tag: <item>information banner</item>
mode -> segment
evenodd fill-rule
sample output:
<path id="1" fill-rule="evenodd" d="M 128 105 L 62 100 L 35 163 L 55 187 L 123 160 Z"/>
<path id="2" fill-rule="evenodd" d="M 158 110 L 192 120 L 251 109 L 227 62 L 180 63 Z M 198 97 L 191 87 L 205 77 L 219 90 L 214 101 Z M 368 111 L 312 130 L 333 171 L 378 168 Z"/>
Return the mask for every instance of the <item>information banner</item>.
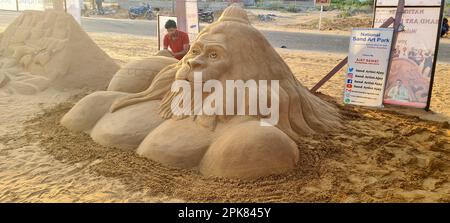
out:
<path id="1" fill-rule="evenodd" d="M 405 6 L 435 6 L 440 7 L 442 2 L 442 0 L 405 0 Z M 377 2 L 376 6 L 392 6 L 397 7 L 398 3 L 398 0 L 377 0 Z"/>
<path id="2" fill-rule="evenodd" d="M 174 20 L 178 25 L 177 17 L 173 16 L 162 16 L 158 15 L 158 24 L 157 28 L 158 38 L 158 44 L 159 50 L 163 50 L 164 48 L 164 38 L 167 33 L 167 31 L 165 28 L 165 23 L 169 20 Z"/>
<path id="3" fill-rule="evenodd" d="M 17 0 L 0 0 L 0 9 L 5 10 L 17 10 L 16 1 Z"/>
<path id="4" fill-rule="evenodd" d="M 196 0 L 195 0 L 189 0 L 185 2 L 186 16 L 186 30 L 189 36 L 190 43 L 194 41 L 199 32 L 198 7 L 197 2 Z"/>
<path id="5" fill-rule="evenodd" d="M 402 23 L 404 30 L 399 32 L 388 78 L 384 98 L 384 103 L 398 105 L 420 108 L 428 108 L 433 76 L 434 74 L 436 56 L 439 37 L 440 17 L 441 7 L 412 7 L 410 8 L 405 8 L 403 16 Z M 377 8 L 375 12 L 374 26 L 378 27 L 390 17 L 395 17 L 396 8 Z"/>
<path id="6" fill-rule="evenodd" d="M 383 103 L 383 98 L 386 76 L 388 68 L 393 34 L 393 28 L 376 28 L 372 29 L 368 28 L 354 28 L 351 35 L 349 51 L 348 64 L 349 68 L 345 78 L 344 101 L 345 104 L 349 104 L 374 107 L 381 107 Z"/>

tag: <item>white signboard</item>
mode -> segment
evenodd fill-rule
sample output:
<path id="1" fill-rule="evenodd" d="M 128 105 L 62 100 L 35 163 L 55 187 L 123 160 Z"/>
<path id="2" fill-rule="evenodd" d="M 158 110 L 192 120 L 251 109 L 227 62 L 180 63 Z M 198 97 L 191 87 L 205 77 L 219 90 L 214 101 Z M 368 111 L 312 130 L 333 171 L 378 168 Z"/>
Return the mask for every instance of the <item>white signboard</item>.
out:
<path id="1" fill-rule="evenodd" d="M 441 6 L 441 4 L 443 0 L 405 0 L 405 6 Z M 398 0 L 377 0 L 377 6 L 397 6 L 398 4 Z"/>
<path id="2" fill-rule="evenodd" d="M 67 13 L 71 14 L 78 23 L 81 24 L 81 0 L 66 0 Z"/>
<path id="3" fill-rule="evenodd" d="M 20 11 L 27 10 L 43 10 L 45 9 L 44 4 L 44 0 L 18 0 L 18 6 Z"/>
<path id="4" fill-rule="evenodd" d="M 186 16 L 186 30 L 189 36 L 189 38 L 190 42 L 194 41 L 199 32 L 198 10 L 197 1 L 190 0 L 185 2 Z"/>
<path id="5" fill-rule="evenodd" d="M 386 85 L 385 104 L 392 104 L 420 108 L 427 108 L 433 73 L 437 42 L 440 12 L 440 7 L 415 7 L 413 8 L 406 8 L 403 15 L 402 23 L 405 27 L 403 31 L 399 33 L 392 62 L 391 69 Z M 377 8 L 376 11 L 374 27 L 380 26 L 387 18 L 395 16 L 396 8 Z"/>
<path id="6" fill-rule="evenodd" d="M 344 101 L 345 104 L 349 104 L 376 107 L 381 107 L 383 103 L 383 97 L 386 77 L 389 61 L 393 32 L 393 28 L 377 28 L 373 29 L 365 28 L 354 28 L 352 32 L 350 43 L 348 62 L 349 67 L 345 78 Z"/>
<path id="7" fill-rule="evenodd" d="M 16 5 L 16 0 L 0 0 L 0 9 L 7 10 L 17 10 Z"/>
<path id="8" fill-rule="evenodd" d="M 163 50 L 164 48 L 164 38 L 167 33 L 167 31 L 165 28 L 165 23 L 169 20 L 174 20 L 178 25 L 177 17 L 171 16 L 158 16 L 158 23 L 157 30 L 159 41 L 159 50 Z"/>

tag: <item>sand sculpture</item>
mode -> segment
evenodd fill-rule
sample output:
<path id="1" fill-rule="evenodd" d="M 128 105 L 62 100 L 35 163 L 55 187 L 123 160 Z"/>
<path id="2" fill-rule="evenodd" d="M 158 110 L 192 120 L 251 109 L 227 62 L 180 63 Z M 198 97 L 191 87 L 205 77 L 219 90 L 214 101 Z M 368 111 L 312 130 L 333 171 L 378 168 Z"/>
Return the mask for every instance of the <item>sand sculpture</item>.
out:
<path id="1" fill-rule="evenodd" d="M 96 89 L 104 89 L 119 67 L 105 52 L 100 49 L 82 29 L 72 16 L 66 13 L 54 10 L 44 11 L 25 11 L 1 34 L 0 41 L 0 92 L 26 94 L 33 94 L 51 86 L 58 89 L 71 88 L 81 88 L 86 87 Z"/>
<path id="2" fill-rule="evenodd" d="M 219 20 L 204 29 L 193 43 L 190 52 L 179 62 L 166 66 L 153 78 L 151 83 L 145 91 L 133 94 L 116 91 L 100 91 L 87 96 L 78 102 L 61 120 L 62 125 L 72 130 L 86 132 L 97 142 L 103 145 L 118 148 L 136 150 L 138 154 L 166 165 L 183 168 L 196 168 L 204 175 L 238 178 L 254 178 L 284 172 L 294 168 L 299 159 L 300 138 L 304 136 L 317 133 L 325 133 L 340 127 L 340 118 L 336 108 L 313 95 L 296 79 L 289 68 L 260 32 L 251 26 L 244 10 L 236 6 L 230 6 L 223 13 Z M 258 116 L 239 115 L 223 116 L 206 115 L 176 116 L 171 112 L 171 103 L 178 94 L 170 91 L 172 83 L 176 80 L 191 80 L 194 71 L 203 71 L 205 79 L 215 79 L 223 83 L 227 80 L 279 80 L 280 89 L 279 94 L 279 123 L 275 126 L 261 126 Z M 117 81 L 116 85 L 129 85 Z"/>

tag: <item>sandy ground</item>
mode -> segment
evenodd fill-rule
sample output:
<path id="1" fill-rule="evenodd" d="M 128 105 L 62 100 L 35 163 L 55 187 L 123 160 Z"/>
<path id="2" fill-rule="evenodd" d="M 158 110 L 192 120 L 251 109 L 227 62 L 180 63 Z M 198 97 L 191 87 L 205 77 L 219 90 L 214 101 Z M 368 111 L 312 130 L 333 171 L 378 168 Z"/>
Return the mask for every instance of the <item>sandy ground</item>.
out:
<path id="1" fill-rule="evenodd" d="M 89 167 L 96 164 L 96 160 L 80 160 L 80 162 L 62 162 L 55 159 L 53 155 L 46 152 L 40 145 L 39 140 L 31 141 L 26 138 L 40 133 L 34 132 L 25 133 L 23 123 L 34 116 L 42 113 L 42 108 L 67 101 L 73 95 L 83 91 L 58 92 L 50 89 L 37 95 L 31 96 L 17 96 L 0 99 L 1 121 L 0 132 L 0 202 L 141 202 L 156 202 L 169 201 L 165 197 L 157 198 L 147 195 L 146 190 L 130 193 L 120 180 L 106 177 L 92 172 Z"/>
<path id="2" fill-rule="evenodd" d="M 244 181 L 204 177 L 194 170 L 184 170 L 169 168 L 143 158 L 138 157 L 135 153 L 102 147 L 96 144 L 85 134 L 73 133 L 58 125 L 58 121 L 78 99 L 89 93 L 88 89 L 60 92 L 50 89 L 37 95 L 0 97 L 0 202 L 161 202 L 170 201 L 219 202 L 390 202 L 450 202 L 450 109 L 448 105 L 450 97 L 450 64 L 438 64 L 431 108 L 434 112 L 428 113 L 405 109 L 402 113 L 390 111 L 381 111 L 350 107 L 340 107 L 347 131 L 323 136 L 306 137 L 299 145 L 300 161 L 296 169 L 283 175 L 273 176 L 251 181 Z M 279 50 L 282 56 L 302 83 L 310 88 L 345 55 L 328 54 L 302 51 Z M 97 44 L 122 65 L 126 62 L 153 54 L 156 49 L 156 39 L 133 36 L 100 34 L 89 33 Z M 320 89 L 323 94 L 336 96 L 332 98 L 322 95 L 324 99 L 334 102 L 342 100 L 343 73 L 339 73 Z"/>

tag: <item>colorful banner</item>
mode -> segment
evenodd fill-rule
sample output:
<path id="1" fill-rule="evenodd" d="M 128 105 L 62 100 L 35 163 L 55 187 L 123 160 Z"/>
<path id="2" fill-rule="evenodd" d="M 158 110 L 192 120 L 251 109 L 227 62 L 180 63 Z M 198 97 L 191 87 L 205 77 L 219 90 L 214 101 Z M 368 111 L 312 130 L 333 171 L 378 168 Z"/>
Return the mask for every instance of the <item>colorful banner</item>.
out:
<path id="1" fill-rule="evenodd" d="M 434 71 L 434 64 L 438 34 L 440 13 L 441 9 L 438 7 L 418 8 L 405 8 L 402 21 L 405 30 L 399 33 L 388 79 L 386 85 L 384 100 L 384 104 L 390 104 L 407 106 L 419 108 L 427 108 Z M 378 27 L 390 17 L 395 17 L 396 8 L 376 8 L 374 27 Z"/>
<path id="2" fill-rule="evenodd" d="M 354 28 L 351 35 L 348 60 L 348 71 L 345 78 L 344 103 L 363 106 L 381 107 L 383 103 L 383 96 L 385 87 L 385 83 L 389 62 L 393 33 L 393 28 L 379 28 L 375 29 L 365 28 Z"/>
<path id="3" fill-rule="evenodd" d="M 198 8 L 197 1 L 191 0 L 185 2 L 186 18 L 186 30 L 189 36 L 189 38 L 190 42 L 194 41 L 199 32 L 198 10 Z"/>
<path id="4" fill-rule="evenodd" d="M 169 20 L 174 20 L 178 25 L 178 22 L 177 17 L 171 16 L 158 16 L 158 23 L 157 30 L 159 42 L 159 50 L 163 50 L 164 48 L 164 38 L 167 33 L 167 31 L 165 28 L 165 23 Z"/>
<path id="5" fill-rule="evenodd" d="M 442 1 L 445 1 L 443 0 L 405 0 L 405 6 L 441 6 Z M 398 0 L 377 0 L 376 6 L 395 6 L 395 8 L 398 4 Z"/>
<path id="6" fill-rule="evenodd" d="M 5 10 L 17 10 L 16 1 L 17 0 L 0 0 L 0 9 Z"/>

